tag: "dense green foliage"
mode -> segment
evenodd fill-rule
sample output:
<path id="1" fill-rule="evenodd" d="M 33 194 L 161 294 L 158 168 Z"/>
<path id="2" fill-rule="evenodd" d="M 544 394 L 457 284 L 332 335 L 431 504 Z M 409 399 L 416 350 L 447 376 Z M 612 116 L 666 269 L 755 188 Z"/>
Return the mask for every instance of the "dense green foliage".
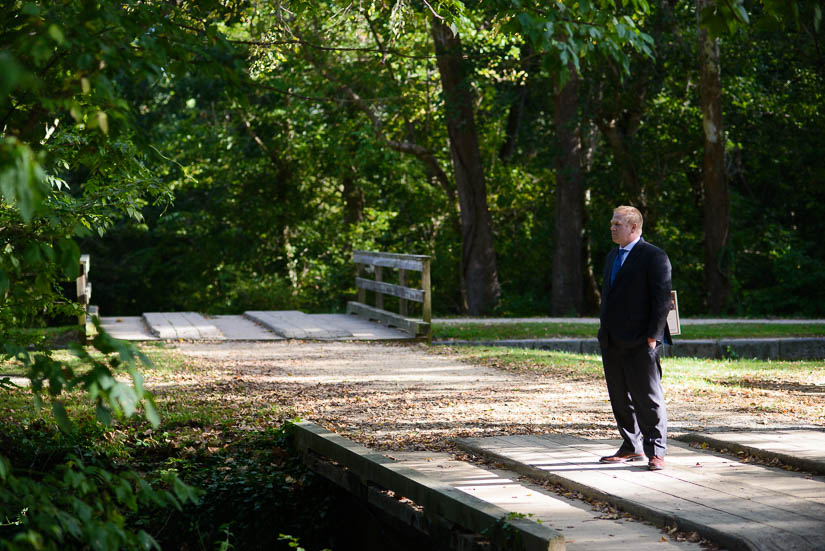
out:
<path id="1" fill-rule="evenodd" d="M 174 204 L 144 207 L 144 219 L 120 222 L 101 239 L 84 239 L 83 250 L 92 254 L 95 301 L 107 314 L 135 314 L 143 311 L 188 309 L 214 313 L 237 313 L 249 308 L 339 311 L 354 291 L 350 250 L 361 248 L 434 255 L 435 313 L 460 311 L 460 238 L 453 187 L 445 190 L 426 163 L 389 145 L 387 140 L 411 142 L 431 151 L 443 167 L 449 164 L 443 106 L 425 7 L 400 3 L 395 8 L 299 9 L 293 20 L 262 7 L 225 31 L 235 59 L 246 59 L 249 78 L 240 83 L 225 80 L 221 72 L 196 65 L 178 78 L 161 78 L 150 86 L 135 78 L 128 89 L 129 103 L 137 107 L 136 125 L 165 161 L 153 166 L 153 176 L 174 191 Z M 822 316 L 825 259 L 816 243 L 823 230 L 819 209 L 823 199 L 825 167 L 820 155 L 824 141 L 822 30 L 788 27 L 739 29 L 721 40 L 728 179 L 732 198 L 730 247 L 726 253 L 733 286 L 727 312 L 740 315 Z M 690 2 L 659 3 L 632 20 L 655 40 L 652 59 L 643 53 L 629 55 L 627 75 L 612 58 L 595 53 L 582 58 L 579 127 L 583 136 L 588 260 L 598 282 L 610 241 L 606 227 L 613 205 L 644 200 L 648 217 L 644 237 L 670 252 L 683 315 L 705 314 L 701 173 L 701 119 L 698 103 L 694 6 Z M 550 276 L 554 246 L 554 158 L 553 97 L 558 59 L 544 52 L 533 53 L 509 21 L 511 7 L 482 12 L 468 5 L 462 13 L 463 45 L 477 99 L 476 120 L 485 168 L 504 314 L 537 314 L 550 311 Z M 524 102 L 511 155 L 501 156 L 514 104 Z M 366 112 L 344 90 L 354 90 L 374 111 Z M 639 190 L 629 188 L 626 170 L 633 172 Z M 622 149 L 611 142 L 610 129 L 617 129 Z"/>
<path id="2" fill-rule="evenodd" d="M 106 315 L 156 310 L 195 310 L 214 314 L 254 309 L 340 310 L 353 290 L 352 249 L 371 249 L 432 255 L 435 313 L 453 313 L 467 308 L 468 278 L 477 271 L 472 230 L 485 225 L 486 277 L 499 313 L 544 313 L 551 309 L 553 252 L 567 246 L 558 229 L 568 222 L 579 223 L 586 288 L 597 289 L 612 206 L 636 203 L 646 212 L 645 237 L 669 251 L 684 316 L 706 312 L 702 170 L 702 119 L 699 106 L 695 5 L 686 1 L 563 1 L 550 10 L 541 3 L 516 1 L 260 2 L 252 1 L 3 1 L 0 10 L 0 344 L 5 358 L 26 371 L 36 408 L 47 405 L 65 435 L 73 430 L 61 396 L 78 390 L 89 397 L 102 424 L 140 412 L 157 425 L 152 398 L 142 387 L 140 353 L 100 332 L 90 350 L 75 346 L 76 363 L 56 359 L 29 328 L 64 322 L 79 313 L 73 290 L 81 250 L 92 255 L 93 299 Z M 730 236 L 717 260 L 731 283 L 726 310 L 736 314 L 820 316 L 825 312 L 825 256 L 818 245 L 823 231 L 825 112 L 822 8 L 815 1 L 714 3 L 698 19 L 721 38 L 727 182 L 731 198 Z M 47 463 L 60 477 L 25 468 L 14 458 L 0 457 L 0 495 L 4 547 L 152 547 L 149 534 L 126 524 L 126 517 L 147 506 L 195 500 L 185 485 L 155 490 L 138 476 L 98 458 L 68 453 L 65 448 Z M 566 176 L 558 166 L 581 174 L 583 212 L 574 219 L 555 202 Z M 572 81 L 578 83 L 570 116 L 561 122 L 558 98 Z M 576 138 L 575 149 L 560 146 L 562 133 Z"/>
<path id="3" fill-rule="evenodd" d="M 180 482 L 174 474 L 161 481 L 162 487 L 153 486 L 132 469 L 117 466 L 93 451 L 101 434 L 100 427 L 111 425 L 114 420 L 132 417 L 140 407 L 147 420 L 156 426 L 159 422 L 152 395 L 143 389 L 143 376 L 136 370 L 140 363 L 149 364 L 149 359 L 132 344 L 116 340 L 101 332 L 92 341 L 94 355 L 86 348 L 76 344 L 72 346 L 73 361 L 55 359 L 50 352 L 33 352 L 6 342 L 6 353 L 29 380 L 30 389 L 25 390 L 38 418 L 43 407 L 49 404 L 55 427 L 37 418 L 25 424 L 21 414 L 15 423 L 12 418 L 3 418 L 2 442 L 0 464 L 0 548 L 12 550 L 39 549 L 50 550 L 91 547 L 95 549 L 147 549 L 158 546 L 149 533 L 127 522 L 127 517 L 147 508 L 181 507 L 182 503 L 197 501 L 193 490 Z M 66 400 L 78 395 L 89 397 L 84 410 L 79 416 L 84 425 L 79 429 L 67 410 Z M 6 394 L 7 407 L 25 408 L 14 395 Z M 17 386 L 6 377 L 0 379 L 0 387 L 7 391 Z M 131 384 L 118 381 L 117 375 L 128 376 Z"/>
<path id="4" fill-rule="evenodd" d="M 76 344 L 72 349 L 75 360 L 55 359 L 46 341 L 26 329 L 79 314 L 70 281 L 78 275 L 80 250 L 75 239 L 95 233 L 99 235 L 123 216 L 141 219 L 140 209 L 150 201 L 170 196 L 168 187 L 150 174 L 151 147 L 134 125 L 134 112 L 123 91 L 130 78 L 149 83 L 171 73 L 188 59 L 192 49 L 207 50 L 206 44 L 195 43 L 167 6 L 142 3 L 95 3 L 80 0 L 63 2 L 3 2 L 0 14 L 0 284 L 0 361 L 17 365 L 26 379 L 29 398 L 38 413 L 47 405 L 59 429 L 57 446 L 40 446 L 50 426 L 29 425 L 33 435 L 6 430 L 0 457 L 0 549 L 148 549 L 158 546 L 149 533 L 127 522 L 127 516 L 150 507 L 176 507 L 195 498 L 193 491 L 175 477 L 167 478 L 168 488 L 156 488 L 132 470 L 116 467 L 72 444 L 76 427 L 65 405 L 65 396 L 80 393 L 92 401 L 93 422 L 104 425 L 141 413 L 151 424 L 159 423 L 151 395 L 145 391 L 138 366 L 147 359 L 132 345 L 112 339 L 99 329 L 89 349 Z M 220 20 L 232 21 L 231 10 L 201 2 L 199 8 L 185 13 L 198 17 L 209 16 L 212 9 Z M 15 385 L 5 377 L 0 382 L 4 393 Z"/>

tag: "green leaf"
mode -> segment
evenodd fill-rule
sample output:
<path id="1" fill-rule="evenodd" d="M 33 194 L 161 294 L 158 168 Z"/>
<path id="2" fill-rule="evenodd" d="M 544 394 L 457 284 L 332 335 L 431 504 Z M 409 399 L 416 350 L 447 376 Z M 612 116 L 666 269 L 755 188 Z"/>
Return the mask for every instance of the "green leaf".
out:
<path id="1" fill-rule="evenodd" d="M 49 26 L 48 31 L 49 36 L 56 42 L 61 45 L 65 40 L 65 37 L 61 29 L 57 25 L 53 24 Z"/>
<path id="2" fill-rule="evenodd" d="M 154 399 L 150 396 L 144 397 L 144 402 L 145 416 L 147 420 L 151 423 L 154 428 L 157 428 L 160 424 L 160 417 L 154 404 Z"/>
<path id="3" fill-rule="evenodd" d="M 58 425 L 63 432 L 67 433 L 71 433 L 74 431 L 74 427 L 68 416 L 64 405 L 61 402 L 55 401 L 52 404 L 52 410 Z"/>
<path id="4" fill-rule="evenodd" d="M 41 8 L 36 4 L 32 2 L 27 2 L 23 4 L 21 11 L 22 14 L 28 16 L 38 16 L 41 12 Z"/>
<path id="5" fill-rule="evenodd" d="M 0 481 L 5 481 L 10 473 L 11 471 L 11 467 L 6 458 L 0 455 Z"/>
<path id="6" fill-rule="evenodd" d="M 23 258 L 29 267 L 36 267 L 42 263 L 41 249 L 38 243 L 31 243 L 26 249 L 23 255 Z"/>
<path id="7" fill-rule="evenodd" d="M 10 286 L 10 282 L 8 278 L 6 273 L 0 268 L 0 298 L 4 297 Z"/>
<path id="8" fill-rule="evenodd" d="M 80 275 L 80 263 L 79 261 L 81 252 L 78 246 L 73 240 L 64 238 L 59 240 L 56 244 L 60 264 L 66 277 L 73 279 Z"/>
<path id="9" fill-rule="evenodd" d="M 160 551 L 161 548 L 157 541 L 150 535 L 144 531 L 140 530 L 137 535 L 139 543 L 141 547 L 144 551 L 156 550 Z"/>
<path id="10" fill-rule="evenodd" d="M 98 111 L 96 114 L 96 120 L 97 124 L 100 129 L 104 134 L 108 135 L 109 131 L 108 117 L 105 111 Z"/>
<path id="11" fill-rule="evenodd" d="M 16 207 L 25 221 L 29 222 L 41 208 L 43 202 L 48 192 L 48 185 L 45 173 L 39 163 L 37 158 L 28 145 L 21 143 L 13 137 L 3 137 L 0 141 L 0 190 L 8 203 Z"/>
<path id="12" fill-rule="evenodd" d="M 23 75 L 23 71 L 15 58 L 8 52 L 4 51 L 0 51 L 0 97 L 5 97 L 16 87 Z"/>
<path id="13" fill-rule="evenodd" d="M 98 403 L 96 407 L 96 418 L 103 424 L 109 427 L 112 423 L 113 417 L 112 419 L 111 411 L 102 404 Z"/>

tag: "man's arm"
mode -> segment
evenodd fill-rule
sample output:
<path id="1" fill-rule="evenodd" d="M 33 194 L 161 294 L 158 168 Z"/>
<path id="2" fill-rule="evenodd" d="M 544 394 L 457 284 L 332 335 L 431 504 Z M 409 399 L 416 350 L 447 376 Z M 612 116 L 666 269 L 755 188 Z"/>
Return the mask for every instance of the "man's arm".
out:
<path id="1" fill-rule="evenodd" d="M 671 276 L 671 264 L 665 252 L 654 248 L 655 252 L 650 264 L 649 283 L 649 288 L 651 307 L 647 337 L 648 344 L 654 348 L 657 339 L 663 338 L 664 329 L 667 322 L 667 317 L 671 307 L 671 291 L 672 287 Z"/>

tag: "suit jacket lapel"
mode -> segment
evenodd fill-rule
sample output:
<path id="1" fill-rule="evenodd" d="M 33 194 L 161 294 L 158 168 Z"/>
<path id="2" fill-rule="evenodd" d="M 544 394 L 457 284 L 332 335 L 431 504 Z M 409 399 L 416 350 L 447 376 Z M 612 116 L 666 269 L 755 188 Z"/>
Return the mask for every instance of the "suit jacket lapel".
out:
<path id="1" fill-rule="evenodd" d="M 635 262 L 641 254 L 641 246 L 644 241 L 641 237 L 640 239 L 627 255 L 614 280 L 613 285 L 610 285 L 608 291 L 609 291 L 616 287 L 625 274 L 632 269 Z M 611 256 L 609 263 L 612 271 L 612 265 L 616 255 L 618 254 L 618 248 L 616 248 Z M 608 271 L 607 276 L 607 281 L 609 282 L 610 273 Z"/>
<path id="2" fill-rule="evenodd" d="M 612 269 L 612 266 L 618 253 L 618 247 L 611 250 L 606 259 L 606 264 L 603 273 L 603 296 L 606 296 L 613 287 L 610 283 L 610 277 Z"/>

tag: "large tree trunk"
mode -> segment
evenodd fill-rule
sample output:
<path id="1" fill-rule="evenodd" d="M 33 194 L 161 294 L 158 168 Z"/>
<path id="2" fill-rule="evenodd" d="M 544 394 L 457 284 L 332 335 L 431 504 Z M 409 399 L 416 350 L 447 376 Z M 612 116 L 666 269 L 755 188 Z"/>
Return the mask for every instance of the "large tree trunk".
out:
<path id="1" fill-rule="evenodd" d="M 583 310 L 584 291 L 583 244 L 584 199 L 580 161 L 581 149 L 581 139 L 578 129 L 577 111 L 578 99 L 578 75 L 572 69 L 570 79 L 555 95 L 554 121 L 559 150 L 556 159 L 555 224 L 555 248 L 552 267 L 552 315 L 582 314 Z"/>
<path id="2" fill-rule="evenodd" d="M 704 132 L 704 156 L 702 177 L 705 242 L 705 280 L 709 313 L 720 314 L 725 307 L 730 287 L 729 274 L 728 249 L 730 214 L 730 202 L 725 170 L 725 137 L 723 127 L 721 74 L 719 44 L 700 23 L 698 30 L 700 73 L 700 90 Z M 697 19 L 705 7 L 712 4 L 714 0 L 697 0 Z"/>
<path id="3" fill-rule="evenodd" d="M 471 315 L 479 315 L 491 312 L 498 304 L 500 297 L 500 289 L 498 280 L 491 219 L 488 208 L 483 168 L 474 119 L 474 97 L 465 71 L 460 39 L 440 20 L 433 18 L 432 30 L 445 104 L 445 111 L 451 156 L 453 163 L 461 217 L 462 239 L 462 263 L 461 268 L 466 286 L 467 310 Z"/>

